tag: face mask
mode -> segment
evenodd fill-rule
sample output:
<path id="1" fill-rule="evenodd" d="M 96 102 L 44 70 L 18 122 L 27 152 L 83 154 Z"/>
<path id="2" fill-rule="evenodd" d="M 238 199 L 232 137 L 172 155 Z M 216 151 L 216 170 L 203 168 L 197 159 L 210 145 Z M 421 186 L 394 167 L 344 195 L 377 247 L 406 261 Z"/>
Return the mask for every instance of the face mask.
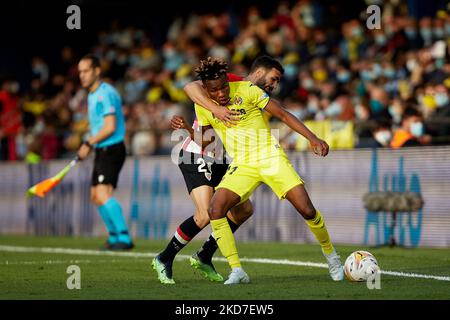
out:
<path id="1" fill-rule="evenodd" d="M 167 49 L 163 51 L 163 55 L 165 59 L 169 59 L 173 58 L 176 55 L 176 51 L 172 49 Z"/>
<path id="2" fill-rule="evenodd" d="M 375 43 L 380 46 L 382 46 L 386 44 L 387 40 L 385 36 L 381 34 L 382 35 L 377 35 L 375 38 Z"/>
<path id="3" fill-rule="evenodd" d="M 304 119 L 306 116 L 307 111 L 303 109 L 297 109 L 295 110 L 289 110 L 289 112 L 297 118 L 300 119 Z"/>
<path id="4" fill-rule="evenodd" d="M 374 74 L 374 78 L 376 78 L 382 74 L 383 70 L 380 65 L 379 63 L 375 63 L 374 65 L 373 63 L 372 73 Z"/>
<path id="5" fill-rule="evenodd" d="M 449 98 L 447 94 L 443 93 L 437 93 L 435 96 L 435 101 L 438 107 L 446 106 L 449 102 Z"/>
<path id="6" fill-rule="evenodd" d="M 360 74 L 361 79 L 364 81 L 369 81 L 375 79 L 375 75 L 371 72 L 367 70 L 362 70 Z"/>
<path id="7" fill-rule="evenodd" d="M 15 82 L 10 83 L 9 90 L 9 92 L 13 94 L 17 94 L 19 92 L 20 86 L 18 82 L 14 81 Z"/>
<path id="8" fill-rule="evenodd" d="M 106 54 L 106 59 L 110 61 L 111 61 L 115 60 L 117 56 L 117 52 L 113 50 L 109 50 Z"/>
<path id="9" fill-rule="evenodd" d="M 395 70 L 391 68 L 388 68 L 383 70 L 383 74 L 388 78 L 390 79 L 394 78 L 395 74 Z"/>
<path id="10" fill-rule="evenodd" d="M 357 27 L 355 28 L 353 28 L 351 33 L 353 37 L 361 37 L 363 33 L 361 29 L 362 28 Z"/>
<path id="11" fill-rule="evenodd" d="M 141 60 L 140 56 L 133 54 L 134 55 L 130 55 L 128 59 L 129 64 L 135 66 L 133 65 L 137 65 Z"/>
<path id="12" fill-rule="evenodd" d="M 181 89 L 190 82 L 190 79 L 188 78 L 182 78 L 182 79 L 175 81 L 174 84 L 175 87 Z"/>
<path id="13" fill-rule="evenodd" d="M 432 37 L 432 30 L 429 28 L 422 28 L 420 31 L 422 37 L 426 40 L 430 40 Z"/>
<path id="14" fill-rule="evenodd" d="M 386 26 L 385 29 L 385 34 L 389 37 L 391 37 L 392 36 L 394 32 L 392 27 L 390 26 Z"/>
<path id="15" fill-rule="evenodd" d="M 436 59 L 435 61 L 435 65 L 437 69 L 442 69 L 444 67 L 445 61 L 444 59 Z"/>
<path id="16" fill-rule="evenodd" d="M 407 61 L 406 66 L 409 72 L 411 72 L 416 68 L 417 64 L 416 60 L 412 59 L 411 59 Z"/>
<path id="17" fill-rule="evenodd" d="M 389 106 L 388 110 L 393 119 L 395 123 L 400 123 L 402 116 L 401 112 L 399 111 L 397 107 L 393 106 Z"/>
<path id="18" fill-rule="evenodd" d="M 332 102 L 325 110 L 324 112 L 326 116 L 330 117 L 334 117 L 339 115 L 341 113 L 342 109 L 342 108 L 340 104 L 336 102 Z"/>
<path id="19" fill-rule="evenodd" d="M 308 90 L 312 88 L 313 88 L 314 84 L 313 80 L 309 78 L 302 80 L 302 87 Z"/>
<path id="20" fill-rule="evenodd" d="M 422 122 L 415 122 L 411 124 L 410 129 L 412 135 L 416 137 L 419 137 L 423 135 L 424 131 L 424 127 Z"/>
<path id="21" fill-rule="evenodd" d="M 298 70 L 296 66 L 292 64 L 288 64 L 290 65 L 286 65 L 284 69 L 285 69 L 285 76 L 289 78 L 295 78 L 297 76 Z"/>
<path id="22" fill-rule="evenodd" d="M 337 78 L 338 82 L 343 83 L 347 83 L 350 79 L 350 73 L 348 72 L 341 72 L 337 74 Z"/>
<path id="23" fill-rule="evenodd" d="M 435 28 L 433 31 L 434 36 L 439 39 L 442 39 L 444 36 L 445 32 L 443 28 Z"/>
<path id="24" fill-rule="evenodd" d="M 33 130 L 35 134 L 39 134 L 42 133 L 45 127 L 45 125 L 43 121 L 44 120 L 38 120 L 38 121 L 35 125 L 33 129 Z"/>
<path id="25" fill-rule="evenodd" d="M 383 106 L 381 102 L 377 100 L 371 99 L 370 102 L 370 106 L 373 113 L 376 114 L 382 111 L 383 110 Z"/>
<path id="26" fill-rule="evenodd" d="M 313 101 L 308 103 L 307 108 L 309 112 L 314 113 L 318 110 L 318 106 L 317 102 Z"/>
<path id="27" fill-rule="evenodd" d="M 84 120 L 84 115 L 80 112 L 75 112 L 73 116 L 74 122 L 77 122 L 82 120 L 83 118 Z"/>
<path id="28" fill-rule="evenodd" d="M 417 34 L 416 30 L 411 28 L 407 28 L 406 30 L 405 28 L 405 33 L 409 40 L 410 39 L 415 39 Z"/>
<path id="29" fill-rule="evenodd" d="M 392 138 L 392 135 L 390 131 L 384 130 L 386 131 L 380 131 L 375 134 L 375 140 L 381 144 L 381 145 L 386 146 L 388 145 Z"/>

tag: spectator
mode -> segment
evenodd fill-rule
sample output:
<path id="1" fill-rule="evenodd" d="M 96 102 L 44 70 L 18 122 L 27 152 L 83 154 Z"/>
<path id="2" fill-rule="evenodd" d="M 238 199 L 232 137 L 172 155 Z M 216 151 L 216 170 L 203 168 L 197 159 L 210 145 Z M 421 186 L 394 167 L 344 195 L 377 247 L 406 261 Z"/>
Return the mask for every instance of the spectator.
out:
<path id="1" fill-rule="evenodd" d="M 121 26 L 115 20 L 108 29 L 98 30 L 96 42 L 90 47 L 76 49 L 95 52 L 100 58 L 106 81 L 114 82 L 124 101 L 123 109 L 129 125 L 126 140 L 132 154 L 161 154 L 171 149 L 169 122 L 173 113 L 183 111 L 186 117 L 192 119 L 194 115 L 183 89 L 184 84 L 193 79 L 192 68 L 206 54 L 230 60 L 230 71 L 238 75 L 246 75 L 252 62 L 258 55 L 269 53 L 282 63 L 286 71 L 278 90 L 272 94 L 303 120 L 326 120 L 353 121 L 360 141 L 374 138 L 373 126 L 387 119 L 396 128 L 403 128 L 406 106 L 415 106 L 428 133 L 433 135 L 432 144 L 450 144 L 450 107 L 448 102 L 450 83 L 450 53 L 448 39 L 450 35 L 450 15 L 443 11 L 435 12 L 435 8 L 419 11 L 411 2 L 383 1 L 382 29 L 367 30 L 361 14 L 349 12 L 341 15 L 330 17 L 336 6 L 327 2 L 310 0 L 279 1 L 274 12 L 270 13 L 255 5 L 244 7 L 239 12 L 232 8 L 225 12 L 180 13 L 167 31 L 164 38 L 155 45 L 147 32 L 134 26 Z M 6 138 L 4 119 L 2 124 L 2 158 L 22 158 L 32 148 L 35 153 L 46 158 L 66 156 L 77 150 L 87 129 L 86 117 L 86 97 L 73 77 L 77 59 L 75 49 L 67 46 L 59 49 L 60 58 L 37 56 L 32 59 L 29 91 L 13 95 L 2 90 L 0 96 L 3 105 L 0 118 L 5 119 L 5 103 L 14 96 L 17 111 L 22 121 L 21 128 Z M 421 144 L 427 139 L 414 137 Z M 147 142 L 151 147 L 145 148 Z"/>
<path id="2" fill-rule="evenodd" d="M 427 145 L 431 144 L 431 136 L 425 133 L 422 115 L 414 108 L 411 107 L 405 110 L 401 123 L 401 127 L 398 129 L 396 131 L 390 145 L 393 148 L 398 148 L 414 146 Z"/>
<path id="3" fill-rule="evenodd" d="M 21 131 L 21 115 L 18 104 L 18 83 L 10 79 L 0 80 L 0 160 L 18 160 L 16 145 L 16 138 Z"/>
<path id="4" fill-rule="evenodd" d="M 371 131 L 371 136 L 367 138 L 360 139 L 356 147 L 357 148 L 374 148 L 389 147 L 392 139 L 392 133 L 390 121 L 386 119 L 380 119 L 375 125 Z"/>

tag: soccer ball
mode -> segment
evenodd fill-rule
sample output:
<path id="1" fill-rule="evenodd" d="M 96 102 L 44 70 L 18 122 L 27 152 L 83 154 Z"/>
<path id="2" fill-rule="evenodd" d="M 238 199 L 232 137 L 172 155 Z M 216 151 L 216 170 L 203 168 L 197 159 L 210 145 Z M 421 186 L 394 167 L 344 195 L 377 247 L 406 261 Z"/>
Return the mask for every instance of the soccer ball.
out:
<path id="1" fill-rule="evenodd" d="M 353 281 L 365 281 L 370 277 L 368 276 L 374 275 L 380 271 L 377 260 L 370 252 L 360 250 L 354 252 L 349 255 L 345 262 L 344 268 L 344 272 L 348 280 Z"/>

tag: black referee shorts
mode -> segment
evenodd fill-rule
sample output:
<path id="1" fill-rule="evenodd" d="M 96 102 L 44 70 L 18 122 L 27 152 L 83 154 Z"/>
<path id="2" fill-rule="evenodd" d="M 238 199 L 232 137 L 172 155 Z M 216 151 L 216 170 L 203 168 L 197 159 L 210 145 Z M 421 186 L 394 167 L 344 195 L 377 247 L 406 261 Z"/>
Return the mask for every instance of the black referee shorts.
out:
<path id="1" fill-rule="evenodd" d="M 114 189 L 116 188 L 120 172 L 122 168 L 126 158 L 126 151 L 124 143 L 121 142 L 116 144 L 105 147 L 95 149 L 95 154 L 94 165 L 91 184 L 93 186 L 100 185 L 98 184 L 112 185 Z"/>
<path id="2" fill-rule="evenodd" d="M 183 175 L 189 195 L 192 190 L 200 186 L 206 185 L 208 186 L 215 187 L 220 183 L 228 168 L 228 164 L 224 163 L 216 163 L 216 159 L 203 155 L 195 154 L 187 151 L 181 150 L 179 156 L 179 167 Z"/>

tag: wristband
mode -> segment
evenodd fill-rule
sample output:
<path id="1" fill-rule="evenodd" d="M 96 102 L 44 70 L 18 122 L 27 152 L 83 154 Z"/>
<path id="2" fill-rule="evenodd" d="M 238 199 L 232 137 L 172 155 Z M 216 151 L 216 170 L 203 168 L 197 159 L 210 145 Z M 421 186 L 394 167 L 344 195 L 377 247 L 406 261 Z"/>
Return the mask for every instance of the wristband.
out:
<path id="1" fill-rule="evenodd" d="M 86 141 L 83 142 L 83 144 L 87 146 L 91 149 L 94 147 L 89 143 L 90 142 L 86 140 Z"/>

